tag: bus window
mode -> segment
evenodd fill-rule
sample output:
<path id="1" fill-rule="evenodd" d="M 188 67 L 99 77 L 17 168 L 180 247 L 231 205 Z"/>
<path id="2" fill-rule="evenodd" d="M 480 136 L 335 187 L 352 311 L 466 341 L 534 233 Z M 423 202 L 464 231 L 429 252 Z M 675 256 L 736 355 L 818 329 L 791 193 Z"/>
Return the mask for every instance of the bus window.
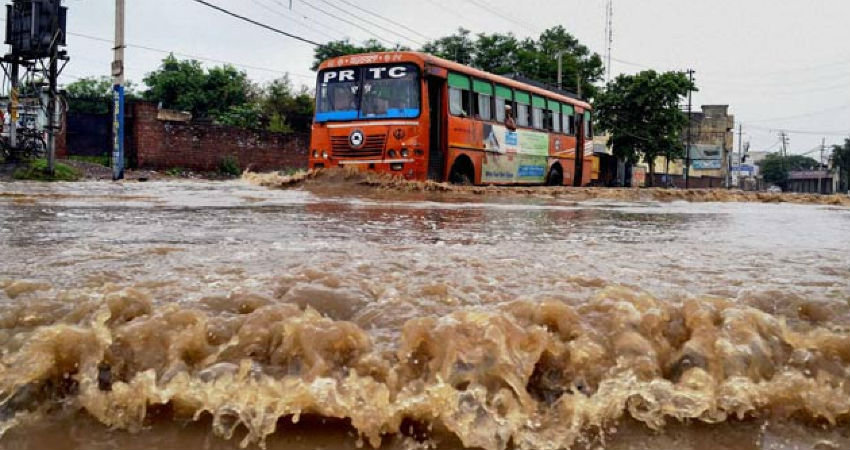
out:
<path id="1" fill-rule="evenodd" d="M 544 129 L 543 117 L 543 113 L 545 106 L 545 101 L 542 97 L 532 96 L 532 124 L 533 128 L 538 129 Z"/>
<path id="2" fill-rule="evenodd" d="M 319 77 L 319 87 L 317 91 L 317 99 L 316 122 L 357 119 L 359 106 L 360 72 L 359 68 L 342 69 L 331 69 L 320 72 Z"/>
<path id="3" fill-rule="evenodd" d="M 412 64 L 398 64 L 361 67 L 343 67 L 323 70 L 319 73 L 318 80 L 315 121 L 319 122 L 352 120 L 368 118 L 409 118 L 418 117 L 420 113 L 420 88 L 418 68 Z"/>
<path id="4" fill-rule="evenodd" d="M 497 85 L 495 87 L 495 107 L 494 114 L 497 122 L 504 123 L 505 121 L 505 105 L 510 105 L 512 98 L 512 91 L 508 88 Z"/>
<path id="5" fill-rule="evenodd" d="M 365 67 L 362 74 L 363 82 L 360 116 L 362 118 L 405 118 L 418 117 L 420 110 L 420 88 L 418 70 L 414 65 L 398 65 L 396 66 L 387 66 Z"/>
<path id="6" fill-rule="evenodd" d="M 476 117 L 485 120 L 492 120 L 491 104 L 493 93 L 493 87 L 489 82 L 473 79 L 473 105 L 476 107 L 475 112 Z"/>
<path id="7" fill-rule="evenodd" d="M 528 93 L 519 91 L 515 91 L 514 96 L 516 104 L 516 121 L 518 126 L 525 127 L 529 127 L 529 117 L 530 97 Z"/>
<path id="8" fill-rule="evenodd" d="M 593 135 L 592 134 L 592 120 L 590 111 L 585 111 L 584 116 L 584 132 L 587 139 L 592 139 Z"/>
<path id="9" fill-rule="evenodd" d="M 573 136 L 576 134 L 575 131 L 574 108 L 570 105 L 563 105 L 562 109 L 563 119 L 563 129 L 566 134 Z"/>
<path id="10" fill-rule="evenodd" d="M 562 124 L 560 110 L 561 112 L 561 104 L 557 102 L 548 101 L 548 105 L 551 117 L 552 132 L 560 133 L 562 128 L 561 127 Z"/>
<path id="11" fill-rule="evenodd" d="M 451 73 L 448 76 L 449 92 L 449 97 L 450 111 L 452 115 L 465 117 L 469 117 L 470 107 L 469 92 L 471 87 L 469 78 L 459 74 Z"/>

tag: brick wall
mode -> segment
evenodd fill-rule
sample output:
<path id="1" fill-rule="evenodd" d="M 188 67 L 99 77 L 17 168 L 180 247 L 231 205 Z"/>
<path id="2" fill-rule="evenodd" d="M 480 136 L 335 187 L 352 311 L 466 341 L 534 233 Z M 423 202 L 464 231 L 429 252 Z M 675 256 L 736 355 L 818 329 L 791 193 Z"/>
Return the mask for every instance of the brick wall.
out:
<path id="1" fill-rule="evenodd" d="M 247 130 L 239 128 L 192 122 L 163 121 L 157 118 L 157 105 L 147 102 L 136 102 L 130 106 L 133 119 L 130 147 L 139 168 L 166 169 L 172 167 L 178 167 L 203 171 L 213 171 L 218 169 L 223 159 L 229 156 L 235 157 L 242 169 L 249 167 L 262 171 L 289 168 L 306 168 L 308 158 L 309 134 L 285 134 Z"/>

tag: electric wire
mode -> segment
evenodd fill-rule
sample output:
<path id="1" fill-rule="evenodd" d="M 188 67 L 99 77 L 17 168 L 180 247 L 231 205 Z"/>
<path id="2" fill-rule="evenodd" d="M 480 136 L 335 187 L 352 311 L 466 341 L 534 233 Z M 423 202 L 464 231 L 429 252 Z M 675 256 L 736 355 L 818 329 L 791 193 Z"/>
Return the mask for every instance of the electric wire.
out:
<path id="1" fill-rule="evenodd" d="M 268 30 L 302 42 L 316 46 L 320 46 L 321 44 L 312 40 L 304 38 L 265 24 L 233 12 L 231 11 L 203 0 L 190 0 L 225 14 Z"/>
<path id="2" fill-rule="evenodd" d="M 257 0 L 251 0 L 251 2 L 260 7 L 284 19 L 294 23 L 297 25 L 321 35 L 332 40 L 337 38 L 323 31 L 315 29 L 304 24 L 291 17 L 284 14 Z"/>
<path id="3" fill-rule="evenodd" d="M 358 16 L 353 15 L 350 11 L 346 11 L 345 9 L 334 4 L 326 0 L 318 0 L 321 2 L 335 9 L 344 13 L 348 13 L 351 17 L 373 26 L 402 38 L 415 44 L 420 46 L 424 44 L 420 41 L 416 40 L 376 23 Z"/>
<path id="4" fill-rule="evenodd" d="M 322 9 L 304 0 L 300 0 L 301 3 L 310 8 L 339 21 L 355 27 L 365 32 L 379 40 L 387 44 L 392 45 L 396 44 L 371 31 L 356 23 L 344 18 L 338 16 Z M 203 1 L 201 0 L 193 0 L 196 1 Z"/>
<path id="5" fill-rule="evenodd" d="M 347 0 L 338 0 L 350 6 L 355 7 L 366 13 L 379 18 L 387 22 L 400 27 L 429 41 L 431 38 L 419 32 L 414 29 L 403 24 L 399 22 L 386 17 L 380 14 L 366 9 L 351 2 Z"/>
<path id="6" fill-rule="evenodd" d="M 281 74 L 288 74 L 304 78 L 315 79 L 314 75 L 305 74 L 283 71 L 276 69 L 240 63 L 214 58 L 178 52 L 173 50 L 169 50 L 136 44 L 125 43 L 125 47 L 138 49 L 165 54 L 173 54 L 177 56 L 221 64 L 229 64 L 238 67 L 255 70 Z M 109 39 L 75 32 L 68 32 L 69 35 L 106 43 L 113 44 L 113 41 Z"/>

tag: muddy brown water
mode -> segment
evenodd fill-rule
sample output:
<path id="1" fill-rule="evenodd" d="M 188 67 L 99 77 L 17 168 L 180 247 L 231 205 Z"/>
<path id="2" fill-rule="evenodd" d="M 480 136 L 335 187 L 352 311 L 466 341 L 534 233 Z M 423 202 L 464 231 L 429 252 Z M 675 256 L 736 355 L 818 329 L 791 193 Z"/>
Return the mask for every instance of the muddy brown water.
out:
<path id="1" fill-rule="evenodd" d="M 549 195 L 477 195 L 367 188 L 344 180 L 272 190 L 242 180 L 229 182 L 180 181 L 147 183 L 0 183 L 0 448 L 324 448 L 460 448 L 849 448 L 850 437 L 850 210 L 845 206 L 761 203 L 706 203 L 572 199 Z"/>

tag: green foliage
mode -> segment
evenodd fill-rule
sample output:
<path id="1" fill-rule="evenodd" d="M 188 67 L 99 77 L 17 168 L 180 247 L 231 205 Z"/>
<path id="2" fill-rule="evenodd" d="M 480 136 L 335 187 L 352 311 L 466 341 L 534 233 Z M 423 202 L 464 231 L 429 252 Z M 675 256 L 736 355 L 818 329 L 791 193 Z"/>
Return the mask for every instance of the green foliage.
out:
<path id="1" fill-rule="evenodd" d="M 237 160 L 234 156 L 228 155 L 223 157 L 219 165 L 219 172 L 223 174 L 234 176 L 239 176 L 242 172 Z"/>
<path id="2" fill-rule="evenodd" d="M 562 63 L 563 87 L 578 92 L 577 79 L 580 79 L 582 96 L 593 99 L 598 93 L 598 88 L 593 84 L 602 79 L 603 67 L 601 58 L 583 45 L 562 26 L 556 26 L 544 31 L 537 40 L 531 39 L 518 40 L 513 34 L 496 33 L 492 34 L 481 33 L 473 36 L 469 30 L 460 27 L 455 33 L 423 44 L 421 51 L 500 75 L 517 73 L 536 80 L 553 85 L 557 83 L 557 53 L 563 52 Z M 316 70 L 322 61 L 329 58 L 348 54 L 390 51 L 375 40 L 366 41 L 361 47 L 345 40 L 330 42 L 316 48 L 312 69 Z"/>
<path id="3" fill-rule="evenodd" d="M 513 34 L 489 34 L 481 33 L 473 37 L 468 30 L 461 28 L 454 34 L 427 43 L 423 46 L 422 51 L 444 58 L 472 66 L 496 74 L 507 74 L 518 73 L 530 78 L 553 85 L 557 84 L 557 54 L 562 52 L 562 80 L 565 88 L 578 92 L 577 78 L 581 80 L 582 95 L 589 98 L 596 97 L 598 90 L 593 84 L 601 79 L 603 72 L 602 60 L 598 55 L 594 54 L 561 26 L 556 26 L 544 31 L 537 40 L 531 39 L 518 40 Z"/>
<path id="4" fill-rule="evenodd" d="M 275 132 L 307 131 L 312 116 L 314 105 L 313 97 L 307 87 L 296 91 L 287 75 L 262 86 L 252 84 L 245 73 L 227 65 L 214 67 L 205 70 L 197 60 L 178 60 L 171 55 L 164 59 L 160 68 L 146 77 L 145 81 L 149 88 L 144 94 L 145 99 L 157 102 L 165 108 L 189 111 L 196 117 L 212 119 L 219 124 L 252 129 L 266 129 Z"/>
<path id="5" fill-rule="evenodd" d="M 789 172 L 793 171 L 808 170 L 815 170 L 819 165 L 817 161 L 810 157 L 799 155 L 792 155 L 785 157 L 778 154 L 769 154 L 763 160 L 758 163 L 762 177 L 766 182 L 786 187 L 789 177 Z"/>
<path id="6" fill-rule="evenodd" d="M 109 155 L 95 156 L 73 155 L 69 155 L 68 158 L 69 160 L 102 165 L 107 167 L 111 167 L 111 160 Z"/>
<path id="7" fill-rule="evenodd" d="M 387 47 L 374 39 L 365 40 L 361 46 L 353 43 L 348 39 L 332 41 L 314 48 L 314 61 L 311 70 L 316 70 L 322 61 L 335 57 L 354 54 L 393 51 L 409 50 L 409 48 L 403 46 Z"/>
<path id="8" fill-rule="evenodd" d="M 186 171 L 184 168 L 180 167 L 173 167 L 169 168 L 165 171 L 166 175 L 174 177 L 179 177 L 183 175 Z"/>
<path id="9" fill-rule="evenodd" d="M 833 166 L 836 167 L 841 175 L 841 185 L 840 189 L 843 191 L 850 190 L 850 138 L 846 138 L 843 145 L 834 145 L 831 158 L 833 162 Z"/>
<path id="10" fill-rule="evenodd" d="M 687 116 L 679 110 L 678 106 L 681 99 L 687 95 L 689 89 L 695 89 L 685 73 L 677 72 L 657 73 L 651 69 L 634 75 L 620 75 L 608 85 L 606 91 L 599 95 L 595 103 L 596 117 L 600 128 L 611 133 L 611 140 L 616 156 L 632 163 L 636 163 L 642 158 L 650 167 L 650 171 L 654 173 L 654 161 L 659 155 L 674 158 L 684 157 L 684 148 L 681 137 L 687 122 Z"/>
<path id="11" fill-rule="evenodd" d="M 425 43 L 422 48 L 422 51 L 442 58 L 451 60 L 462 64 L 473 65 L 475 62 L 477 54 L 476 42 L 470 36 L 470 31 L 460 27 L 455 34 L 447 36 Z"/>
<path id="12" fill-rule="evenodd" d="M 779 154 L 768 154 L 763 160 L 758 163 L 760 172 L 764 180 L 769 183 L 783 186 L 788 182 L 789 170 L 785 163 L 785 159 Z"/>
<path id="13" fill-rule="evenodd" d="M 69 111 L 73 113 L 106 114 L 110 114 L 110 105 L 113 94 L 113 83 L 111 78 L 104 76 L 98 78 L 94 77 L 84 77 L 65 86 L 66 96 L 69 106 Z M 125 99 L 131 100 L 137 97 L 135 90 L 135 85 L 132 81 L 127 81 L 124 86 L 125 92 Z"/>
<path id="14" fill-rule="evenodd" d="M 267 130 L 274 132 L 289 133 L 296 130 L 306 130 L 313 114 L 314 108 L 314 99 L 306 87 L 296 92 L 287 74 L 285 76 L 273 81 L 264 87 L 260 99 L 260 111 L 267 124 Z"/>
<path id="15" fill-rule="evenodd" d="M 149 89 L 144 92 L 144 98 L 159 103 L 165 108 L 189 111 L 196 117 L 210 117 L 215 119 L 232 113 L 231 108 L 243 106 L 251 100 L 255 93 L 254 87 L 248 79 L 246 74 L 229 65 L 218 66 L 205 70 L 198 60 L 177 60 L 172 54 L 163 60 L 159 69 L 148 74 L 144 80 Z"/>
<path id="16" fill-rule="evenodd" d="M 259 105 L 252 103 L 232 106 L 225 111 L 216 114 L 216 120 L 219 124 L 224 125 L 251 129 L 258 128 L 261 122 L 261 113 Z"/>
<path id="17" fill-rule="evenodd" d="M 75 169 L 62 163 L 55 163 L 54 168 L 54 172 L 52 175 L 47 173 L 47 163 L 46 159 L 38 159 L 33 161 L 25 167 L 19 167 L 13 174 L 13 178 L 20 180 L 51 181 L 77 181 L 82 175 Z"/>

